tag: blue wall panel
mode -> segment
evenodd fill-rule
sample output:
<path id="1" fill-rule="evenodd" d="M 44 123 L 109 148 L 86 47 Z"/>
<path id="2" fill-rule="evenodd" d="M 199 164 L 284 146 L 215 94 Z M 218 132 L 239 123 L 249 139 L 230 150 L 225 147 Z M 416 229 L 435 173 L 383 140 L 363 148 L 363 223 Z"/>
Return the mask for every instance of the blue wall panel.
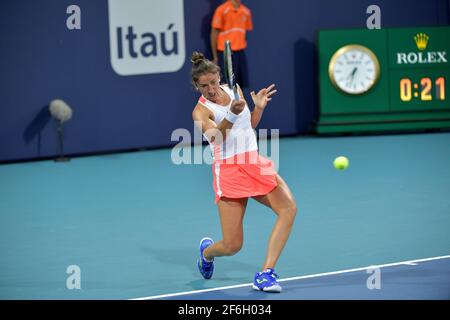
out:
<path id="1" fill-rule="evenodd" d="M 172 131 L 177 128 L 185 128 L 193 132 L 191 112 L 198 98 L 190 83 L 190 55 L 195 49 L 209 54 L 209 22 L 213 9 L 222 1 L 214 0 L 184 0 L 186 61 L 178 72 L 127 76 L 120 76 L 111 68 L 108 17 L 108 2 L 104 0 L 7 0 L 2 2 L 0 13 L 1 38 L 0 66 L 0 162 L 55 156 L 58 151 L 56 126 L 47 113 L 48 104 L 52 99 L 62 98 L 74 109 L 73 119 L 65 126 L 65 152 L 71 155 L 174 145 L 170 140 Z M 301 1 L 295 0 L 275 1 L 248 0 L 244 1 L 253 11 L 255 30 L 248 35 L 249 48 L 248 52 L 251 89 L 257 89 L 271 83 L 276 83 L 279 91 L 264 115 L 260 128 L 279 128 L 282 135 L 307 133 L 312 131 L 318 108 L 317 87 L 316 36 L 319 29 L 366 28 L 366 9 L 373 1 Z M 382 27 L 434 26 L 449 24 L 449 0 L 388 1 L 384 0 L 376 3 L 381 9 Z M 66 8 L 74 3 L 81 8 L 81 30 L 68 30 L 66 26 Z"/>

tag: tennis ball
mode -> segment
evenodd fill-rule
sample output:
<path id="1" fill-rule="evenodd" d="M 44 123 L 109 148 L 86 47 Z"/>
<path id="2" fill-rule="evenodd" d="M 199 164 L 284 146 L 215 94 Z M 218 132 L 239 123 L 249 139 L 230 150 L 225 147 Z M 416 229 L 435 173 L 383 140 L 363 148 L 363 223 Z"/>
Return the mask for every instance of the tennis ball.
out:
<path id="1" fill-rule="evenodd" d="M 347 168 L 349 164 L 349 160 L 344 156 L 340 156 L 336 158 L 335 159 L 333 163 L 335 168 L 339 170 L 343 170 Z"/>

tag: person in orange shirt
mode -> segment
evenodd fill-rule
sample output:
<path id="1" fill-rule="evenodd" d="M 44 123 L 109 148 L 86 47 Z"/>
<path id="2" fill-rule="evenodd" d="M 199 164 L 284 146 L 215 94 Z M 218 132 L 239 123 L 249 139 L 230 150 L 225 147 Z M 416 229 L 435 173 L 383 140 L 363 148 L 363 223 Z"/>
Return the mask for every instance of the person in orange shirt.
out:
<path id="1" fill-rule="evenodd" d="M 230 40 L 233 53 L 232 59 L 236 82 L 243 88 L 248 87 L 248 81 L 247 64 L 245 50 L 247 47 L 246 32 L 253 30 L 252 16 L 250 9 L 243 5 L 241 0 L 227 0 L 215 10 L 211 25 L 211 32 L 210 36 L 211 48 L 213 58 L 213 62 L 219 65 L 223 70 L 223 54 L 225 41 Z"/>

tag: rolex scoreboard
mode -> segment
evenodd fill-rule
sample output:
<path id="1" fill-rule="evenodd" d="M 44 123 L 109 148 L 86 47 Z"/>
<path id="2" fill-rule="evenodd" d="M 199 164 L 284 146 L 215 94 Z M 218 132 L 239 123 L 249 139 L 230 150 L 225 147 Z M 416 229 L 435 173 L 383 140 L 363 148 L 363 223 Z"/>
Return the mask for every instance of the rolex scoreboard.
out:
<path id="1" fill-rule="evenodd" d="M 375 131 L 394 131 L 450 128 L 450 27 L 418 27 L 414 28 L 329 30 L 319 32 L 318 44 L 319 58 L 320 112 L 316 128 L 318 134 L 335 133 L 355 133 Z"/>

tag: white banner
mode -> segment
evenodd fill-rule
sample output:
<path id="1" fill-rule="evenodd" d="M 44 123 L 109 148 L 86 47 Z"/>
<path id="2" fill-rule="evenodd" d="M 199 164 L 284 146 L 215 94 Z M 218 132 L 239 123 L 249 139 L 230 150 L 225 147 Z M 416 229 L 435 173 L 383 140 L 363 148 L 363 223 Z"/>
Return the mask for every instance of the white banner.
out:
<path id="1" fill-rule="evenodd" d="M 110 47 L 110 57 L 112 67 L 117 74 L 125 76 L 131 75 L 176 72 L 183 66 L 185 59 L 185 40 L 183 0 L 135 0 L 131 1 L 117 0 L 108 0 Z"/>

